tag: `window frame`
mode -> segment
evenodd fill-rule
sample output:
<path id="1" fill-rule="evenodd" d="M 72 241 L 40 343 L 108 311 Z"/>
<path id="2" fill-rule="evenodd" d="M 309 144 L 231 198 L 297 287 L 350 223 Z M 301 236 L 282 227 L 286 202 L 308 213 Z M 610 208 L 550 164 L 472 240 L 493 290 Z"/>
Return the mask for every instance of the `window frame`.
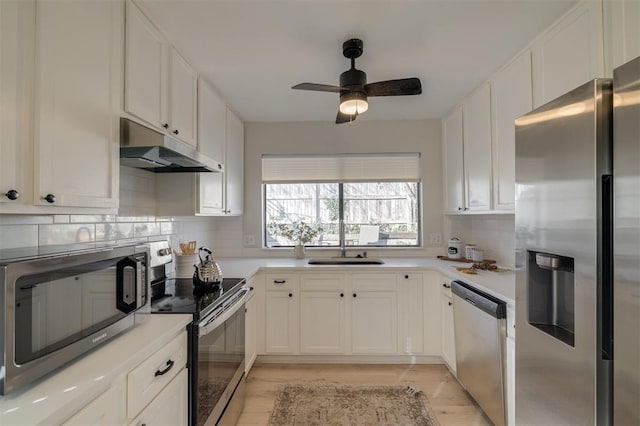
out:
<path id="1" fill-rule="evenodd" d="M 393 250 L 404 249 L 419 249 L 423 248 L 422 226 L 423 215 L 422 194 L 422 181 L 403 181 L 417 184 L 416 199 L 416 203 L 418 210 L 416 237 L 416 245 L 374 245 L 370 244 L 364 245 L 345 245 L 345 249 L 389 249 Z M 266 212 L 267 204 L 267 197 L 266 185 L 273 185 L 284 184 L 284 182 L 279 183 L 273 182 L 263 182 L 262 185 L 262 249 L 291 249 L 294 245 L 267 245 L 267 216 Z M 357 182 L 339 181 L 341 182 L 321 182 L 324 183 L 338 184 L 338 208 L 339 212 L 338 223 L 344 221 L 344 185 Z M 305 247 L 313 250 L 317 249 L 332 250 L 340 249 L 342 245 L 342 240 L 338 239 L 338 245 L 332 246 L 306 245 Z M 311 182 L 287 182 L 286 184 L 307 183 Z M 363 182 L 361 183 L 378 183 L 377 182 Z"/>

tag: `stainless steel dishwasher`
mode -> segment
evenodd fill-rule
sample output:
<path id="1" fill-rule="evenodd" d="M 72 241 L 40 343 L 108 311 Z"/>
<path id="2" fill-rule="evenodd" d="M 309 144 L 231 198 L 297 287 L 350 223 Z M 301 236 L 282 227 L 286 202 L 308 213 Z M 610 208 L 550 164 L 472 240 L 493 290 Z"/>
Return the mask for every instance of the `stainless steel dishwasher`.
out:
<path id="1" fill-rule="evenodd" d="M 458 379 L 496 426 L 504 426 L 506 422 L 505 388 L 504 384 L 505 372 L 506 306 L 504 302 L 465 283 L 456 280 L 452 282 L 451 288 L 453 295 L 454 327 L 457 371 Z"/>

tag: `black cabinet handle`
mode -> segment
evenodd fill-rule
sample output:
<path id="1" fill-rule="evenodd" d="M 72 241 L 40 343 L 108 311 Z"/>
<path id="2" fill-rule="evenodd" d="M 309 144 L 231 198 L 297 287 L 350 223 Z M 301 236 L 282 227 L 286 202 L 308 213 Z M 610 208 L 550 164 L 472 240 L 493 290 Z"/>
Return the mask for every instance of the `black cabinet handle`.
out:
<path id="1" fill-rule="evenodd" d="M 290 293 L 287 295 L 291 298 L 293 296 L 292 293 Z"/>
<path id="2" fill-rule="evenodd" d="M 448 302 L 448 305 L 451 306 L 452 304 L 452 302 Z"/>
<path id="3" fill-rule="evenodd" d="M 217 166 L 220 171 L 222 169 L 222 165 L 220 164 L 217 165 Z"/>
<path id="4" fill-rule="evenodd" d="M 10 200 L 17 200 L 19 197 L 19 193 L 17 190 L 11 189 L 4 195 Z"/>
<path id="5" fill-rule="evenodd" d="M 179 133 L 179 130 L 177 129 L 176 129 L 172 132 L 176 135 L 180 134 Z"/>
<path id="6" fill-rule="evenodd" d="M 353 293 L 353 297 L 356 298 L 357 296 L 357 294 L 355 293 Z"/>
<path id="7" fill-rule="evenodd" d="M 445 283 L 444 283 L 441 285 L 445 288 L 451 288 L 451 286 Z"/>
<path id="8" fill-rule="evenodd" d="M 343 298 L 344 297 L 344 293 L 340 293 L 340 297 Z"/>
<path id="9" fill-rule="evenodd" d="M 166 364 L 167 366 L 165 369 L 161 370 L 157 370 L 154 375 L 154 377 L 161 376 L 167 373 L 173 368 L 174 364 L 175 364 L 173 360 L 169 359 Z"/>
<path id="10" fill-rule="evenodd" d="M 163 125 L 162 123 L 162 127 L 166 129 L 170 128 L 169 127 L 169 124 L 168 123 L 164 123 Z"/>
<path id="11" fill-rule="evenodd" d="M 463 210 L 462 207 L 458 207 L 458 211 L 462 211 Z"/>
<path id="12" fill-rule="evenodd" d="M 50 204 L 55 203 L 56 199 L 55 195 L 51 194 L 48 194 L 44 197 L 42 198 Z"/>
<path id="13" fill-rule="evenodd" d="M 405 279 L 409 279 L 409 275 L 405 275 L 404 277 Z"/>
<path id="14" fill-rule="evenodd" d="M 254 289 L 254 287 L 252 286 L 248 289 L 251 291 L 255 290 Z"/>
<path id="15" fill-rule="evenodd" d="M 274 280 L 274 282 L 273 280 L 274 284 L 282 284 L 286 283 L 286 280 Z"/>

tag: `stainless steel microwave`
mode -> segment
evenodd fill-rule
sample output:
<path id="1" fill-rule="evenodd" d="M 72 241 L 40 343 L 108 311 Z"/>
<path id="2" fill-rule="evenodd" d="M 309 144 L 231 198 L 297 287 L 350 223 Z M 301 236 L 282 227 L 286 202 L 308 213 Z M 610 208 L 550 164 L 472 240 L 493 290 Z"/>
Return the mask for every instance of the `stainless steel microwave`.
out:
<path id="1" fill-rule="evenodd" d="M 0 355 L 2 363 L 0 367 L 0 394 L 5 395 L 40 378 L 84 353 L 102 344 L 134 324 L 133 313 L 147 304 L 147 278 L 148 248 L 141 246 L 127 246 L 91 251 L 0 262 Z"/>

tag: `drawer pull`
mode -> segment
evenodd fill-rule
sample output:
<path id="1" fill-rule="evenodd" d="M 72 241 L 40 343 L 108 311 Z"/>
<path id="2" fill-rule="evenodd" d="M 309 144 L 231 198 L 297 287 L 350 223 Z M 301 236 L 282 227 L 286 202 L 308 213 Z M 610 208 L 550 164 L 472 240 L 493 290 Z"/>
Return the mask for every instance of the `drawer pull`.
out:
<path id="1" fill-rule="evenodd" d="M 157 376 L 161 376 L 167 373 L 171 370 L 174 365 L 174 361 L 170 359 L 171 360 L 168 360 L 166 364 L 168 366 L 163 370 L 158 370 L 156 371 L 154 376 L 157 377 Z"/>
<path id="2" fill-rule="evenodd" d="M 285 284 L 286 282 L 286 280 L 274 280 L 274 282 L 273 280 L 274 284 L 278 285 Z"/>
<path id="3" fill-rule="evenodd" d="M 452 304 L 452 302 L 448 302 L 448 305 L 451 306 Z"/>
<path id="4" fill-rule="evenodd" d="M 445 288 L 451 288 L 451 286 L 445 283 L 444 283 L 441 285 Z"/>

